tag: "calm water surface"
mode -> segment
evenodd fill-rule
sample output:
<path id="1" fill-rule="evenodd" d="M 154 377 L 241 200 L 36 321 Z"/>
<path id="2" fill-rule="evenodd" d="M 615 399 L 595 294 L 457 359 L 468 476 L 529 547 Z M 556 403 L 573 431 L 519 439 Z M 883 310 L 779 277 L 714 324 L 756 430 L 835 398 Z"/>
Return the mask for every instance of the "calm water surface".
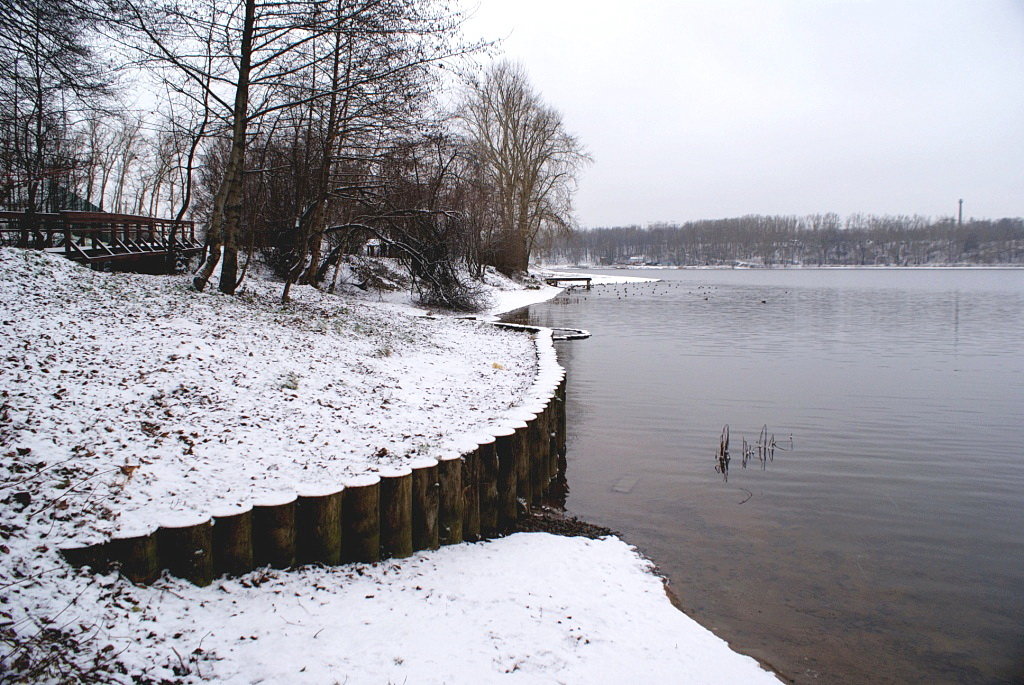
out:
<path id="1" fill-rule="evenodd" d="M 590 340 L 559 343 L 559 356 L 569 373 L 568 510 L 620 531 L 658 563 L 689 613 L 745 653 L 752 654 L 797 683 L 1024 682 L 1024 270 L 807 270 L 793 271 L 671 270 L 628 274 L 664 278 L 661 283 L 608 286 L 569 293 L 527 311 L 529 322 L 547 326 L 587 328 L 594 334 Z M 740 439 L 754 442 L 765 423 L 781 447 L 763 471 L 758 460 L 741 468 Z M 713 467 L 720 431 L 730 424 L 732 459 L 728 482 Z"/>

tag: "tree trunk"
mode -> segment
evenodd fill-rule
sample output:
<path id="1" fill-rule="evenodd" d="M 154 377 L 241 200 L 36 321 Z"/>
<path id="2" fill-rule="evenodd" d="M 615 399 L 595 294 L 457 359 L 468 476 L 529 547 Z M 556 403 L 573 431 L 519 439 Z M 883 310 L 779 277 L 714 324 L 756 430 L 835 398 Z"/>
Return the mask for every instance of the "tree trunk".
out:
<path id="1" fill-rule="evenodd" d="M 232 116 L 232 137 L 228 163 L 215 199 L 209 240 L 211 248 L 209 257 L 193 280 L 193 286 L 198 290 L 203 290 L 210 279 L 220 257 L 220 248 L 223 247 L 224 263 L 222 267 L 219 289 L 226 294 L 234 294 L 236 288 L 238 237 L 243 197 L 242 192 L 248 122 L 248 105 L 253 38 L 255 22 L 255 0 L 246 0 L 238 72 Z"/>

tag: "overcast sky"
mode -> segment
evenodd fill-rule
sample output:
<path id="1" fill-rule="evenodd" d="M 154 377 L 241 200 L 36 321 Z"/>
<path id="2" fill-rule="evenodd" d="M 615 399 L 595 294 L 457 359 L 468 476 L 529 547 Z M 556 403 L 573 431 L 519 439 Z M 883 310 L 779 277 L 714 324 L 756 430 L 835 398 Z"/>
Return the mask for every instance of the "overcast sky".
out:
<path id="1" fill-rule="evenodd" d="M 470 36 L 503 37 L 503 56 L 521 62 L 546 101 L 562 111 L 567 128 L 581 139 L 596 161 L 582 176 L 576 203 L 580 224 L 591 227 L 714 218 L 747 214 L 869 213 L 951 215 L 963 197 L 966 217 L 1024 216 L 1024 0 L 847 0 L 631 0 L 465 0 L 476 12 L 465 28 Z"/>

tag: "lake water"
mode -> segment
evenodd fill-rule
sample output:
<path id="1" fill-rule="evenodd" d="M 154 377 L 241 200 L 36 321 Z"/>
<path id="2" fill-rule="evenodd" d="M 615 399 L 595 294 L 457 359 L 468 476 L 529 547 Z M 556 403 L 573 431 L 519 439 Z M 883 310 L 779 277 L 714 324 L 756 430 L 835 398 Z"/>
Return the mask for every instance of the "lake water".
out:
<path id="1" fill-rule="evenodd" d="M 516 317 L 543 326 L 587 328 L 591 339 L 557 343 L 569 380 L 568 511 L 620 531 L 658 564 L 689 614 L 733 644 L 798 683 L 1024 683 L 1024 270 L 928 270 L 678 270 L 605 272 L 662 278 L 664 282 L 596 287 L 591 291 L 574 290 Z M 779 446 L 763 469 L 757 455 L 742 468 L 742 438 L 755 443 L 765 424 Z M 714 468 L 724 425 L 731 428 L 729 480 Z"/>

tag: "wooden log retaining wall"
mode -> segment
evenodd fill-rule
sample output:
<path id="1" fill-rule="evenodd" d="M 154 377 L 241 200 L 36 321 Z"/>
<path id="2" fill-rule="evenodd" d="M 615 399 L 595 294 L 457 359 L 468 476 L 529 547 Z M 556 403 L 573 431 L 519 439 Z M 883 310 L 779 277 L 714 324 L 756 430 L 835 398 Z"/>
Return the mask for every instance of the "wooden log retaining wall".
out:
<path id="1" fill-rule="evenodd" d="M 559 457 L 565 454 L 565 372 L 559 368 L 537 391 L 538 398 L 515 410 L 486 434 L 474 438 L 461 454 L 439 460 L 428 459 L 353 478 L 338 486 L 284 495 L 193 520 L 178 521 L 149 532 L 89 546 L 64 548 L 63 554 L 70 564 L 104 570 L 114 565 L 131 581 L 144 584 L 155 582 L 163 570 L 201 586 L 222 575 L 239 575 L 262 566 L 282 568 L 309 563 L 335 564 L 406 557 L 415 551 L 505 534 L 513 530 L 520 513 L 539 502 L 557 475 Z"/>

